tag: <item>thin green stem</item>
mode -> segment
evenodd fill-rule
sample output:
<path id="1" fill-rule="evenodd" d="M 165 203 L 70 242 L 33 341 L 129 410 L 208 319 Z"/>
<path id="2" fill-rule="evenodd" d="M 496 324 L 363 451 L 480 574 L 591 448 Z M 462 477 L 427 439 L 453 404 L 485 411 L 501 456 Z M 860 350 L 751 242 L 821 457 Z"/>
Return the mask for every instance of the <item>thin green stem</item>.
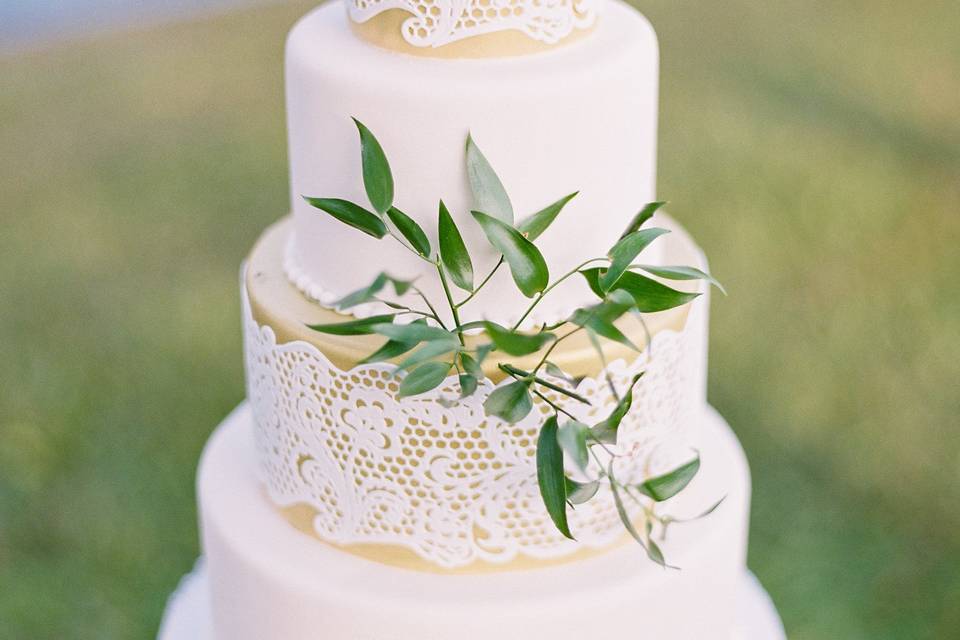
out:
<path id="1" fill-rule="evenodd" d="M 424 293 L 419 288 L 414 286 L 413 289 L 419 296 L 428 307 L 432 313 L 434 318 L 443 329 L 448 330 L 448 328 L 440 317 L 435 308 L 431 303 Z"/>
<path id="2" fill-rule="evenodd" d="M 453 300 L 451 291 L 441 262 L 439 260 L 434 263 L 438 272 L 445 296 L 453 316 L 454 323 L 457 328 L 457 335 L 462 346 L 465 346 L 465 340 L 463 332 L 460 328 L 461 322 L 459 317 L 458 308 Z"/>
<path id="3" fill-rule="evenodd" d="M 550 291 L 563 282 L 580 271 L 583 268 L 592 263 L 600 261 L 609 261 L 609 258 L 594 258 L 586 261 L 566 273 L 537 295 L 536 299 L 532 302 L 524 313 L 511 329 L 512 331 L 516 331 L 522 323 Z"/>
<path id="4" fill-rule="evenodd" d="M 578 327 L 556 339 L 547 350 L 532 372 L 534 375 L 543 367 L 551 354 L 558 344 L 569 337 L 582 329 L 582 327 Z"/>
<path id="5" fill-rule="evenodd" d="M 485 278 L 481 282 L 467 297 L 455 305 L 457 309 L 458 309 L 467 303 L 476 296 L 479 291 L 486 285 L 497 271 L 504 263 L 505 257 L 501 256 L 498 262 Z"/>
<path id="6" fill-rule="evenodd" d="M 529 380 L 547 388 L 567 396 L 587 405 L 591 405 L 588 399 L 574 392 L 554 384 L 531 373 L 505 363 L 502 363 L 498 365 L 501 370 L 509 374 Z"/>

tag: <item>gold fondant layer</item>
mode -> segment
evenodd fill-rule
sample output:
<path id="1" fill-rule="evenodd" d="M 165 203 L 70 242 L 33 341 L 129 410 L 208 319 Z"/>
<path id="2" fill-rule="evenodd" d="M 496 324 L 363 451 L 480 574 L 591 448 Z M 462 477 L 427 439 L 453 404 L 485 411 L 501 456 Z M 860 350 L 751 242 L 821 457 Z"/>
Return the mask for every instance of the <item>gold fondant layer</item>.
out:
<path id="1" fill-rule="evenodd" d="M 410 13 L 401 9 L 390 9 L 379 14 L 362 23 L 349 20 L 351 27 L 359 37 L 379 47 L 416 56 L 453 59 L 458 58 L 490 58 L 526 55 L 546 51 L 578 41 L 591 32 L 597 25 L 582 29 L 575 29 L 559 43 L 551 44 L 536 40 L 517 30 L 508 30 L 473 36 L 437 47 L 420 47 L 412 45 L 404 39 L 402 34 L 404 21 L 411 17 Z"/>
<path id="2" fill-rule="evenodd" d="M 283 256 L 292 227 L 292 220 L 288 217 L 268 228 L 257 242 L 247 261 L 246 284 L 253 315 L 259 324 L 270 326 L 276 334 L 278 343 L 304 341 L 314 345 L 339 368 L 347 371 L 384 344 L 385 339 L 378 336 L 338 336 L 323 334 L 309 329 L 307 325 L 348 321 L 353 317 L 326 308 L 308 299 L 288 279 L 283 268 Z M 594 349 L 585 333 L 579 333 L 567 340 L 551 354 L 551 360 L 573 376 L 596 375 L 600 368 Z M 673 310 L 643 316 L 651 336 L 663 330 L 683 330 L 690 308 L 686 306 Z M 642 349 L 646 343 L 646 333 L 640 321 L 633 317 L 624 317 L 617 326 Z M 624 345 L 607 341 L 604 345 L 604 352 L 609 363 L 619 359 L 630 361 L 638 354 Z M 519 368 L 532 368 L 539 361 L 540 353 L 508 360 Z M 494 359 L 489 358 L 484 367 L 485 373 L 495 382 L 504 376 L 497 368 Z M 478 344 L 478 339 L 467 336 L 468 346 Z"/>
<path id="3" fill-rule="evenodd" d="M 305 341 L 317 347 L 338 367 L 347 371 L 383 344 L 384 339 L 376 336 L 335 336 L 318 333 L 309 329 L 306 324 L 341 322 L 351 317 L 325 308 L 307 299 L 287 278 L 282 267 L 283 255 L 292 226 L 290 218 L 286 218 L 267 229 L 256 244 L 247 261 L 245 282 L 253 316 L 258 324 L 271 326 L 280 344 L 295 341 Z M 372 561 L 415 570 L 439 573 L 470 574 L 527 569 L 571 562 L 603 553 L 624 543 L 628 537 L 603 549 L 585 549 L 552 561 L 521 557 L 504 565 L 481 561 L 453 570 L 438 567 L 401 546 L 372 544 L 342 545 L 331 544 L 316 537 L 312 523 L 317 512 L 306 504 L 279 508 L 283 516 L 296 528 L 321 542 Z M 552 353 L 551 360 L 573 375 L 596 375 L 600 368 L 595 352 L 587 337 L 578 334 Z M 664 330 L 683 330 L 689 310 L 684 308 L 644 316 L 651 335 Z M 636 319 L 626 319 L 617 325 L 642 348 L 646 340 L 642 325 Z M 636 358 L 636 353 L 622 345 L 606 342 L 605 351 L 608 361 Z M 532 368 L 540 358 L 535 354 L 527 357 L 510 359 L 511 363 L 521 368 Z M 504 375 L 489 361 L 483 368 L 492 380 L 500 380 Z"/>

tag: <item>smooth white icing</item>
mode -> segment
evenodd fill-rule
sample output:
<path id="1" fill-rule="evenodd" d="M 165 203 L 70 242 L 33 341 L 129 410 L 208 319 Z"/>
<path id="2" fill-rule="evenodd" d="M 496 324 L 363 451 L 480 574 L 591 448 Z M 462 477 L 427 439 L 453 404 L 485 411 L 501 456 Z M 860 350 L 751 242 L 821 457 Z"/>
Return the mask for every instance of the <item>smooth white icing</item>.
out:
<path id="1" fill-rule="evenodd" d="M 204 550 L 207 562 L 216 640 L 318 640 L 470 640 L 550 638 L 556 640 L 579 640 L 597 637 L 629 637 L 644 640 L 727 640 L 735 636 L 738 588 L 744 572 L 750 485 L 747 463 L 734 434 L 719 415 L 704 405 L 702 416 L 704 466 L 690 488 L 700 496 L 725 491 L 728 499 L 707 519 L 672 527 L 663 550 L 680 571 L 664 570 L 647 560 L 640 549 L 630 543 L 594 558 L 541 569 L 480 575 L 448 575 L 416 572 L 378 564 L 332 548 L 293 528 L 269 503 L 256 480 L 251 414 L 244 404 L 213 434 L 200 463 L 198 486 Z"/>
<path id="2" fill-rule="evenodd" d="M 639 13 L 616 0 L 601 1 L 603 15 L 594 31 L 577 42 L 549 51 L 522 56 L 488 59 L 444 59 L 415 57 L 375 47 L 352 34 L 344 8 L 338 0 L 316 9 L 293 28 L 287 44 L 287 98 L 292 199 L 296 233 L 288 261 L 303 289 L 325 295 L 326 302 L 367 285 L 382 270 L 403 278 L 421 277 L 419 282 L 436 301 L 444 299 L 432 268 L 389 239 L 375 240 L 328 217 L 302 201 L 301 195 L 346 198 L 364 204 L 358 135 L 350 117 L 357 116 L 376 134 L 388 155 L 396 182 L 396 205 L 421 223 L 436 246 L 437 199 L 443 198 L 459 225 L 472 254 L 478 282 L 498 258 L 469 213 L 472 203 L 464 166 L 464 143 L 469 130 L 502 178 L 520 220 L 574 190 L 581 191 L 538 242 L 555 277 L 584 260 L 606 254 L 637 210 L 655 197 L 655 168 L 658 80 L 658 47 L 653 29 Z M 505 323 L 516 318 L 529 301 L 517 291 L 507 269 L 502 269 L 481 294 L 463 308 L 464 321 L 485 316 Z M 529 318 L 527 325 L 558 320 L 570 309 L 592 298 L 582 282 L 572 279 L 552 292 Z M 658 262 L 657 242 L 642 256 L 645 262 Z"/>

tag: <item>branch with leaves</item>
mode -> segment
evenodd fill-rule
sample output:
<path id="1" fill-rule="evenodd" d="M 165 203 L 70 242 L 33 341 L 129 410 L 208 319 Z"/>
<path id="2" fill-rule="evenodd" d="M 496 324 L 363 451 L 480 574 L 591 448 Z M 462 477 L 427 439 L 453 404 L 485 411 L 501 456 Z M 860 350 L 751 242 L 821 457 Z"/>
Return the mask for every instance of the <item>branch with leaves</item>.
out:
<path id="1" fill-rule="evenodd" d="M 615 475 L 617 433 L 633 404 L 633 389 L 643 373 L 636 376 L 627 389 L 618 389 L 607 377 L 616 405 L 605 419 L 591 426 L 580 422 L 571 410 L 552 399 L 561 396 L 581 405 L 590 402 L 577 392 L 577 381 L 548 359 L 561 343 L 584 331 L 597 351 L 600 366 L 607 370 L 601 340 L 609 340 L 640 350 L 615 324 L 624 316 L 670 310 L 688 303 L 701 294 L 677 290 L 659 281 L 703 280 L 723 289 L 712 276 L 691 266 L 660 266 L 635 263 L 643 250 L 669 230 L 643 227 L 665 203 L 649 202 L 634 216 L 606 256 L 592 258 L 551 281 L 547 262 L 535 243 L 578 192 L 570 193 L 517 223 L 506 188 L 471 136 L 467 136 L 465 152 L 466 168 L 475 203 L 471 216 L 500 257 L 493 268 L 479 279 L 457 223 L 442 200 L 437 205 L 437 247 L 415 220 L 394 205 L 394 182 L 387 156 L 372 131 L 354 118 L 360 137 L 363 181 L 370 208 L 342 199 L 303 196 L 312 207 L 376 239 L 390 237 L 435 270 L 453 326 L 444 321 L 437 304 L 412 282 L 381 273 L 370 284 L 334 303 L 341 312 L 368 302 L 380 302 L 393 312 L 334 324 L 310 325 L 314 331 L 338 335 L 381 335 L 388 341 L 362 362 L 397 361 L 397 372 L 403 374 L 399 389 L 400 397 L 417 396 L 439 387 L 455 370 L 463 399 L 473 395 L 489 369 L 511 381 L 495 388 L 484 401 L 485 412 L 513 425 L 529 415 L 538 399 L 553 411 L 540 427 L 536 453 L 537 479 L 545 508 L 559 531 L 572 540 L 566 509 L 593 499 L 602 486 L 608 486 L 624 528 L 657 564 L 668 566 L 655 538 L 665 536 L 669 525 L 684 520 L 656 513 L 657 505 L 682 491 L 700 470 L 700 455 L 675 469 L 637 484 L 621 483 Z M 505 264 L 518 290 L 530 301 L 510 328 L 488 320 L 462 322 L 460 310 L 482 290 Z M 599 301 L 576 310 L 563 322 L 529 332 L 519 328 L 543 299 L 562 282 L 580 276 Z M 485 368 L 485 361 L 500 354 L 515 357 L 543 354 L 531 370 L 520 369 L 505 359 Z M 399 297 L 413 291 L 423 306 L 407 306 L 382 297 L 389 287 Z M 636 503 L 645 517 L 639 532 L 625 506 L 626 499 Z M 464 292 L 457 302 L 454 289 Z M 718 503 L 697 517 L 711 513 Z"/>

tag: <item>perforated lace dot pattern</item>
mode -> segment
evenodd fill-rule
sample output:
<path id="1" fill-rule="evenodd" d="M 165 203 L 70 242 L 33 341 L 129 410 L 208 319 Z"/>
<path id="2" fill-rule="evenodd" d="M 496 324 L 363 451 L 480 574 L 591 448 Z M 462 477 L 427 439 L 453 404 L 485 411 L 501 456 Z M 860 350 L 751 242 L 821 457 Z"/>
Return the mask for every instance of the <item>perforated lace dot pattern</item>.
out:
<path id="1" fill-rule="evenodd" d="M 389 364 L 363 365 L 344 372 L 335 366 L 313 345 L 302 340 L 278 345 L 272 328 L 256 323 L 244 290 L 244 339 L 248 397 L 254 412 L 256 446 L 262 480 L 271 499 L 279 506 L 308 505 L 317 512 L 312 524 L 319 539 L 342 545 L 369 543 L 400 546 L 440 567 L 455 568 L 480 560 L 500 564 L 521 556 L 537 559 L 559 558 L 585 548 L 602 548 L 619 540 L 624 533 L 608 488 L 592 500 L 570 511 L 570 524 L 578 542 L 565 539 L 551 523 L 540 498 L 536 477 L 535 451 L 538 432 L 550 408 L 540 401 L 528 417 L 514 426 L 485 415 L 482 404 L 494 387 L 486 380 L 471 398 L 451 403 L 460 391 L 453 375 L 438 389 L 426 395 L 398 400 L 398 380 Z M 695 444 L 692 341 L 686 331 L 659 331 L 651 346 L 633 362 L 613 361 L 606 371 L 621 391 L 638 371 L 646 372 L 634 389 L 634 406 L 620 430 L 615 470 L 621 482 L 638 482 L 689 457 Z M 590 425 L 607 417 L 616 402 L 603 375 L 581 381 L 576 391 L 592 401 L 590 408 L 555 393 L 547 396 Z M 633 519 L 641 516 L 641 506 L 628 501 L 627 509 Z"/>
<path id="2" fill-rule="evenodd" d="M 416 47 L 436 47 L 469 37 L 505 30 L 517 30 L 538 41 L 553 44 L 568 36 L 575 29 L 583 29 L 592 25 L 596 17 L 595 0 L 348 0 L 349 14 L 354 21 L 362 23 L 382 12 L 392 9 L 402 9 L 411 15 L 402 23 L 402 35 L 407 42 Z"/>

